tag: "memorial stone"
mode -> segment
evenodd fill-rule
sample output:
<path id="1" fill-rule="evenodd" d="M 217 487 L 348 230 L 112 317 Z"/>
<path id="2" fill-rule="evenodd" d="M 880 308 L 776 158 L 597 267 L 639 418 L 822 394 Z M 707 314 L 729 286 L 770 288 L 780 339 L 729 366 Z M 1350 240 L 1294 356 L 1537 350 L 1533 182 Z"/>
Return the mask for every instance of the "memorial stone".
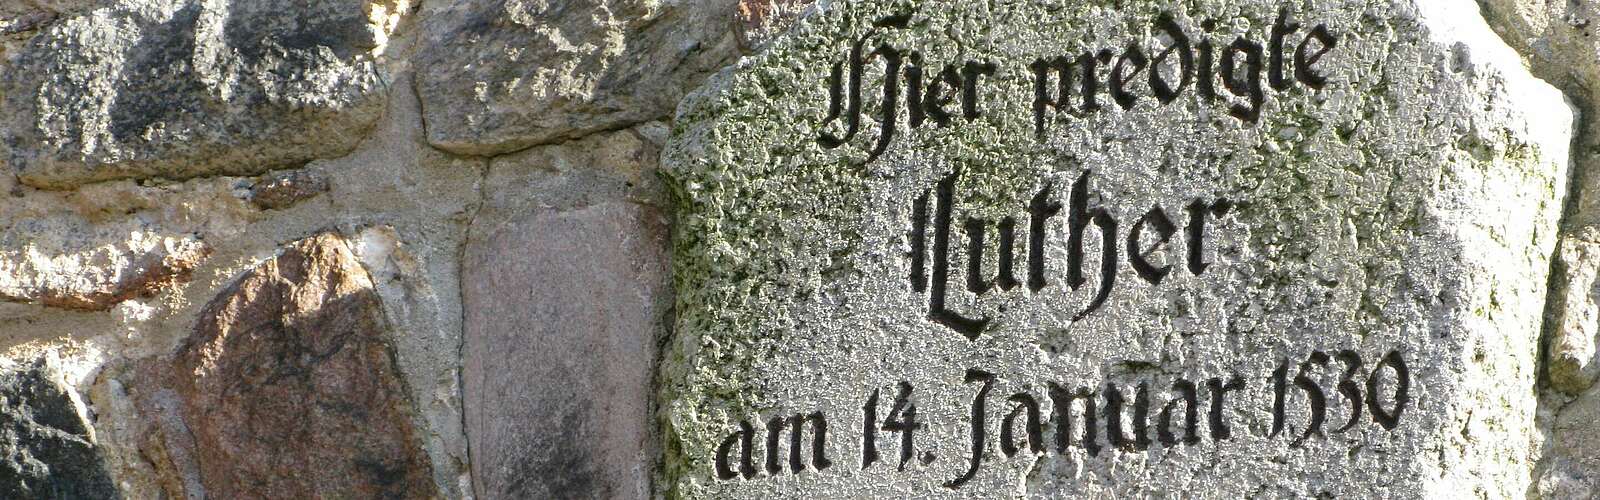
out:
<path id="1" fill-rule="evenodd" d="M 1124 2 L 1114 6 L 1059 0 L 956 2 L 869 0 L 820 4 L 762 51 L 719 74 L 681 105 L 663 160 L 676 205 L 674 235 L 675 327 L 663 353 L 658 394 L 665 451 L 662 488 L 669 497 L 958 497 L 1139 495 L 1416 497 L 1526 495 L 1535 455 L 1536 358 L 1547 274 L 1565 194 L 1572 111 L 1557 91 L 1530 75 L 1469 4 L 1368 0 Z"/>

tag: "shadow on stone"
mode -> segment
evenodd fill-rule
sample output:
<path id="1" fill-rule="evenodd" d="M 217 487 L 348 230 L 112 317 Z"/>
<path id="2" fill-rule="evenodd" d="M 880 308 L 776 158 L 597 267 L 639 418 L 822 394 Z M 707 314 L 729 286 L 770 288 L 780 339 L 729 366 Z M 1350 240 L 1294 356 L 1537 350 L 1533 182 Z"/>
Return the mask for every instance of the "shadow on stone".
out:
<path id="1" fill-rule="evenodd" d="M 120 497 L 107 473 L 102 459 L 91 442 L 89 429 L 80 416 L 66 388 L 57 382 L 57 376 L 42 358 L 27 367 L 11 368 L 0 374 L 0 448 L 4 452 L 0 462 L 0 498 L 69 499 L 107 499 Z"/>

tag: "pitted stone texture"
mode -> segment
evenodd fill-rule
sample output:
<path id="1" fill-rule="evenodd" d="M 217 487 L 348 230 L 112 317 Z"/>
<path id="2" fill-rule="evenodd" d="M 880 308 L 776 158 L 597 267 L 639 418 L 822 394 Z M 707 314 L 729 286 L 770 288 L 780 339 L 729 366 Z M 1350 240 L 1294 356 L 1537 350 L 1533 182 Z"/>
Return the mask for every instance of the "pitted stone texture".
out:
<path id="1" fill-rule="evenodd" d="M 669 303 L 665 219 L 656 208 L 622 201 L 608 201 L 569 210 L 546 210 L 507 217 L 502 223 L 473 228 L 476 235 L 466 249 L 463 284 L 466 336 L 464 358 L 465 407 L 475 486 L 479 498 L 649 498 L 651 470 L 658 454 L 652 440 L 650 403 L 652 362 Z"/>
<path id="2" fill-rule="evenodd" d="M 740 0 L 737 7 L 738 31 L 738 39 L 741 49 L 748 52 L 757 50 L 767 42 L 793 25 L 807 10 L 814 2 L 810 0 Z"/>
<path id="3" fill-rule="evenodd" d="M 91 499 L 113 499 L 120 497 L 91 438 L 91 432 L 70 395 L 70 390 L 61 383 L 59 375 L 42 359 L 29 365 L 19 365 L 8 361 L 0 363 L 0 456 L 0 497 L 48 500 Z"/>
<path id="4" fill-rule="evenodd" d="M 431 498 L 437 496 L 426 454 L 421 450 L 387 335 L 388 327 L 372 282 L 340 236 L 324 234 L 288 244 L 279 255 L 245 274 L 203 309 L 193 333 L 170 359 L 149 359 L 130 371 L 130 386 L 141 413 L 150 417 L 158 434 L 141 445 L 168 489 L 215 498 Z"/>
<path id="5" fill-rule="evenodd" d="M 152 296 L 177 283 L 187 281 L 191 273 L 211 251 L 205 244 L 192 236 L 176 237 L 141 231 L 120 235 L 50 234 L 46 228 L 61 230 L 61 226 L 51 227 L 43 221 L 38 224 L 10 228 L 0 241 L 27 238 L 22 245 L 7 245 L 7 249 L 0 252 L 0 300 L 70 309 L 96 311 L 109 309 L 126 300 Z"/>
<path id="6" fill-rule="evenodd" d="M 884 497 L 1101 496 L 1304 497 L 1521 497 L 1531 489 L 1538 342 L 1546 282 L 1564 195 L 1572 112 L 1556 90 L 1532 77 L 1473 9 L 1428 2 L 1363 1 L 1087 4 L 1062 0 L 1014 2 L 834 1 L 684 101 L 663 159 L 675 195 L 675 324 L 660 373 L 667 495 L 685 497 L 880 496 Z M 1165 8 L 1197 47 L 1204 40 L 1217 50 L 1193 63 L 1224 66 L 1224 47 L 1242 36 L 1266 48 L 1281 7 L 1300 28 L 1286 40 L 1287 54 L 1319 23 L 1338 36 L 1336 46 L 1316 66 L 1329 80 L 1319 91 L 1292 76 L 1288 88 L 1271 89 L 1262 55 L 1260 122 L 1248 123 L 1229 115 L 1249 85 L 1208 81 L 1220 96 L 1207 101 L 1193 82 L 1171 104 L 1157 105 L 1143 71 L 1128 84 L 1137 98 L 1127 110 L 1108 93 L 1117 55 L 1136 43 L 1151 57 L 1172 40 L 1153 27 Z M 900 91 L 896 136 L 879 158 L 870 158 L 880 134 L 887 48 L 903 50 L 901 63 L 921 65 L 924 86 L 947 64 L 994 62 L 996 73 L 980 80 L 976 118 L 964 117 L 961 91 L 920 94 L 953 96 L 950 125 L 912 127 Z M 1113 56 L 1096 70 L 1100 111 L 1068 113 L 1045 106 L 1044 132 L 1036 134 L 1034 61 L 1106 48 Z M 829 124 L 829 81 L 854 45 L 865 49 L 863 121 L 856 137 L 830 149 L 818 143 L 820 134 L 846 135 L 846 119 Z M 940 184 L 948 178 L 954 206 L 949 218 L 948 310 L 993 321 L 970 338 L 932 320 Z M 1050 383 L 1095 391 L 1098 454 L 1076 443 L 1062 450 Z M 1199 383 L 1198 443 L 1167 445 L 1157 440 L 1158 413 L 1175 397 L 1177 380 Z M 788 432 L 769 434 L 769 418 L 823 412 L 828 423 L 825 470 L 805 452 L 795 474 Z M 1174 238 L 1147 259 L 1173 268 L 1158 285 L 1130 265 L 1124 237 L 1141 247 L 1158 245 L 1147 223 L 1143 239 L 1128 236 L 1133 225 L 1157 206 L 1176 223 Z M 1407 409 L 1387 428 L 1367 403 L 1349 428 L 1353 398 L 1339 383 L 1356 355 L 1362 364 L 1345 386 L 1394 409 L 1399 361 L 1372 370 L 1392 352 L 1410 368 Z M 1018 392 L 1032 395 L 1044 419 L 1041 450 L 1002 447 L 1001 422 L 1009 415 L 1023 429 Z M 1231 200 L 1227 214 L 1205 219 L 1202 271 L 1186 264 L 1188 204 Z M 909 383 L 918 426 L 911 460 L 899 468 L 900 432 L 888 428 L 899 383 Z M 1032 199 L 1048 187 L 1040 206 L 1063 205 L 1044 226 L 1042 289 L 1030 287 Z M 1082 216 L 1085 281 L 1069 286 L 1071 198 L 1106 216 Z M 983 415 L 982 465 L 967 477 L 980 372 L 995 376 Z M 1014 288 L 997 279 L 998 221 L 1015 218 Z M 1135 387 L 1148 383 L 1147 447 L 1107 439 L 1112 428 L 1134 433 Z M 921 196 L 930 196 L 922 279 L 930 288 L 915 289 L 913 215 Z M 968 220 L 988 221 L 979 277 L 968 281 Z M 862 441 L 866 402 L 876 390 L 876 463 L 866 466 Z M 737 464 L 739 422 L 752 423 L 752 468 Z M 1208 379 L 1242 384 L 1214 414 Z M 734 478 L 719 478 L 715 456 L 731 442 Z M 1124 406 L 1111 427 L 1106 388 L 1121 390 Z M 1103 284 L 1115 283 L 1102 306 L 1078 320 Z M 1103 249 L 1118 249 L 1111 279 L 1099 274 Z M 1282 367 L 1283 413 L 1275 412 L 1274 372 Z M 1103 243 L 1098 220 L 1119 222 L 1113 240 Z M 1323 396 L 1326 413 L 1314 413 L 1309 393 Z M 1085 421 L 1074 404 L 1075 441 Z"/>
<path id="7" fill-rule="evenodd" d="M 361 0 L 267 0 L 263 1 L 135 0 L 121 2 L 52 23 L 21 48 L 0 82 L 4 99 L 3 137 L 8 160 L 25 184 L 48 188 L 66 188 L 93 181 L 124 178 L 185 178 L 218 174 L 249 175 L 348 153 L 372 128 L 384 109 L 383 86 L 373 60 L 385 40 L 394 4 Z"/>
<path id="8" fill-rule="evenodd" d="M 417 90 L 423 102 L 428 142 L 449 152 L 490 156 L 572 138 L 594 132 L 617 129 L 669 116 L 685 93 L 738 54 L 733 28 L 735 0 L 651 2 L 603 0 L 455 0 L 429 11 L 416 63 L 418 70 Z"/>
<path id="9" fill-rule="evenodd" d="M 665 122 L 651 122 L 630 129 L 595 134 L 561 144 L 537 147 L 492 159 L 485 180 L 484 201 L 474 225 L 475 231 L 488 231 L 512 219 L 543 210 L 567 211 L 613 201 L 624 201 L 660 207 L 665 204 L 666 193 L 658 172 L 660 148 L 669 130 Z"/>

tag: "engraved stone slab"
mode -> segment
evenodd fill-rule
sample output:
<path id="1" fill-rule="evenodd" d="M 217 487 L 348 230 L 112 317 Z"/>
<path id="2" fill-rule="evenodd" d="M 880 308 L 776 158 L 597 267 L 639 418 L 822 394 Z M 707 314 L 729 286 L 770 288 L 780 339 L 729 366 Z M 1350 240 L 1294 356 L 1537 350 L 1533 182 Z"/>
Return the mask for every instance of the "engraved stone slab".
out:
<path id="1" fill-rule="evenodd" d="M 1410 497 L 1464 492 L 1493 498 L 1526 494 L 1533 441 L 1535 359 L 1546 277 L 1565 185 L 1571 110 L 1555 90 L 1530 76 L 1471 8 L 1374 1 L 1124 3 L 1116 8 L 1059 0 L 1008 2 L 861 1 L 824 4 L 761 53 L 724 72 L 683 103 L 664 161 L 676 196 L 675 256 L 676 324 L 659 369 L 667 493 L 683 497 L 1153 495 Z"/>

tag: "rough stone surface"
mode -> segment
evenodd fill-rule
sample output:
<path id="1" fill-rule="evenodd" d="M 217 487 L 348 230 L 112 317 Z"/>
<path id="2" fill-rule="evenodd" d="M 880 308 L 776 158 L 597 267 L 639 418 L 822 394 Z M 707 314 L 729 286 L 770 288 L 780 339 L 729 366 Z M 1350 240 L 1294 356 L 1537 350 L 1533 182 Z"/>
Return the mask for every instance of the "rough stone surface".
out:
<path id="1" fill-rule="evenodd" d="M 37 10 L 20 10 L 8 12 L 0 12 L 0 36 L 14 35 L 37 29 L 57 18 L 56 14 L 47 11 Z"/>
<path id="2" fill-rule="evenodd" d="M 1131 42 L 1153 58 L 1164 43 L 1147 2 L 913 2 L 770 0 L 0 0 L 0 357 L 7 370 L 53 353 L 48 384 L 69 400 L 106 473 L 70 484 L 104 489 L 108 475 L 123 498 L 364 497 L 366 493 L 278 491 L 276 481 L 216 485 L 217 451 L 196 427 L 287 438 L 237 442 L 360 452 L 346 437 L 427 469 L 404 477 L 405 495 L 437 497 L 782 497 L 1339 496 L 1585 498 L 1600 490 L 1595 373 L 1600 164 L 1600 49 L 1595 0 L 1200 2 L 1167 4 L 1195 44 L 1209 39 L 1215 67 L 1237 36 L 1265 45 L 1278 7 L 1302 25 L 1287 37 L 1286 72 L 1308 28 L 1326 22 L 1341 44 L 1318 64 L 1334 79 L 1324 90 L 1264 88 L 1261 124 L 1239 125 L 1226 105 L 1250 103 L 1216 79 L 1217 101 L 1197 101 L 1194 80 L 1173 105 L 1153 106 L 1145 69 L 1133 72 L 1134 109 L 1121 112 L 1106 81 Z M 390 421 L 314 437 L 195 412 L 198 403 L 227 409 L 228 385 L 198 385 L 170 363 L 198 325 L 238 320 L 207 306 L 297 242 L 330 230 L 343 235 L 363 314 L 392 350 L 392 361 L 363 369 Z M 946 89 L 951 125 L 912 127 L 902 104 L 896 137 L 880 159 L 863 161 L 877 139 L 884 54 L 868 55 L 862 129 L 849 144 L 820 153 L 812 140 L 827 110 L 829 70 L 875 19 L 910 11 L 909 29 L 885 28 L 861 47 L 915 47 L 925 87 L 946 65 L 993 59 L 1001 74 L 981 79 L 977 121 L 964 118 L 961 91 Z M 1150 260 L 1176 267 L 1156 286 L 1131 269 L 1125 240 L 1108 301 L 1083 321 L 1072 321 L 1100 284 L 1098 225 L 1085 227 L 1085 285 L 1066 286 L 1068 207 L 1048 221 L 1046 288 L 1028 288 L 1030 196 L 1048 181 L 1063 204 L 1082 171 L 1089 170 L 1089 208 L 1106 207 L 1124 238 L 1149 207 L 1162 206 L 1178 231 Z M 996 321 L 973 341 L 927 323 L 928 293 L 908 290 L 911 205 L 957 167 L 948 305 Z M 754 479 L 708 478 L 703 457 L 743 418 L 765 433 L 770 417 L 826 410 L 831 467 L 790 475 L 789 435 L 779 435 L 777 474 L 767 472 L 767 435 L 752 435 Z M 1150 447 L 1109 441 L 1102 393 L 1095 456 L 1076 443 L 1060 453 L 1050 384 L 1122 390 L 1124 434 L 1136 430 L 1137 384 L 1148 383 Z M 1033 140 L 1031 59 L 1105 49 L 1114 57 L 1098 67 L 1100 112 L 1066 114 L 1049 107 L 1045 140 Z M 1362 356 L 1361 383 L 1385 350 L 1399 350 L 1410 367 L 1409 405 L 1394 430 L 1383 429 L 1365 403 L 1358 426 L 1339 432 L 1351 408 L 1340 384 L 1347 351 Z M 990 222 L 981 272 L 998 272 L 996 218 L 1014 217 L 1016 288 L 977 295 L 966 288 L 966 216 Z M 1168 446 L 1155 434 L 1177 378 L 1197 382 L 1199 444 Z M 972 400 L 979 384 L 962 380 L 969 367 L 997 374 L 986 411 L 987 455 L 970 482 L 946 488 L 968 465 Z M 1045 452 L 1002 450 L 998 429 L 1024 391 L 1039 401 Z M 294 447 L 283 463 L 226 462 L 344 487 L 366 476 Z M 1188 202 L 1225 197 L 1239 204 L 1207 223 L 1202 275 L 1186 267 Z M 1559 141 L 1566 113 L 1482 28 L 1481 18 L 1585 115 L 1572 142 Z M 900 472 L 897 384 L 914 385 L 917 452 Z M 1246 384 L 1222 406 L 1232 437 L 1213 435 L 1207 379 L 1238 374 Z M 861 429 L 868 390 L 878 390 L 877 463 L 861 470 Z M 1301 368 L 1326 399 L 1323 432 L 1296 443 L 1312 418 Z M 676 220 L 677 290 L 664 284 L 664 217 Z M 1564 190 L 1557 157 L 1568 143 L 1573 185 L 1559 233 L 1550 226 Z M 672 129 L 680 137 L 671 183 L 657 177 L 660 148 Z M 1285 426 L 1275 434 L 1273 368 L 1285 367 Z M 672 117 L 682 97 L 731 64 L 734 68 Z M 235 363 L 206 382 L 254 380 Z M 327 315 L 287 310 L 284 325 Z M 1374 392 L 1393 394 L 1392 368 Z M 1301 366 L 1313 349 L 1332 358 Z"/>
<path id="3" fill-rule="evenodd" d="M 184 178 L 216 174 L 247 175 L 349 153 L 383 113 L 382 82 L 374 62 L 405 3 L 358 0 L 278 0 L 256 1 L 144 0 L 119 2 L 51 23 L 22 47 L 0 79 L 4 119 L 0 122 L 8 161 L 25 184 L 62 189 L 93 181 L 123 178 Z"/>
<path id="4" fill-rule="evenodd" d="M 1168 105 L 1158 104 L 1144 71 L 1131 80 L 1132 101 L 1118 102 L 1106 80 L 1130 45 L 1153 57 L 1170 41 L 1156 20 L 1166 7 L 1192 41 L 1218 44 L 1211 67 L 1247 64 L 1242 54 L 1220 47 L 1242 38 L 1267 47 L 1280 4 L 1251 1 L 1177 6 L 1135 2 L 1106 7 L 1051 1 L 962 4 L 872 1 L 831 4 L 685 100 L 663 159 L 677 200 L 674 250 L 677 319 L 661 373 L 667 494 L 687 497 L 856 496 L 1236 496 L 1518 497 L 1531 490 L 1538 339 L 1550 261 L 1565 194 L 1572 111 L 1556 90 L 1534 78 L 1473 10 L 1427 2 L 1332 1 L 1287 5 L 1289 51 L 1321 24 L 1338 42 L 1313 68 L 1328 79 L 1320 90 L 1298 75 L 1274 89 L 1264 54 L 1259 76 L 1209 79 L 1219 98 L 1204 99 L 1196 81 Z M 974 93 L 924 89 L 917 99 L 949 98 L 950 124 L 913 127 L 899 91 L 895 135 L 880 155 L 883 74 L 892 49 L 923 68 L 924 85 L 946 64 L 995 63 Z M 1067 113 L 1035 100 L 1034 61 L 1104 48 L 1110 52 L 1097 74 L 1099 110 Z M 852 140 L 845 117 L 829 122 L 831 70 L 847 60 L 852 46 L 864 47 L 864 117 Z M 1197 433 L 1187 433 L 1178 414 L 1172 443 L 1160 435 L 1158 414 L 1171 402 L 1181 413 L 1184 381 L 1197 385 Z M 814 413 L 829 423 L 821 461 L 792 419 L 777 433 L 772 418 Z M 1072 404 L 1068 425 L 1051 384 L 1098 402 L 1096 435 L 1084 446 L 1082 403 Z M 1230 105 L 1249 117 L 1251 77 L 1263 90 L 1258 123 L 1236 117 Z M 1014 219 L 1013 255 L 996 258 L 1005 240 L 996 224 Z M 1174 234 L 1164 245 L 1157 235 L 1155 207 L 1164 208 Z M 1027 439 L 1027 400 L 1040 412 L 1039 439 Z M 740 464 L 741 434 L 750 437 L 751 463 Z M 1207 220 L 1196 246 L 1191 211 Z M 1067 268 L 1082 248 L 1082 281 Z M 1054 219 L 1035 216 L 1053 203 L 1061 204 Z M 1172 59 L 1159 72 L 1178 81 Z M 944 312 L 985 324 L 965 327 Z M 823 133 L 844 141 L 824 148 Z M 1038 241 L 1031 221 L 1046 221 Z M 974 246 L 987 252 L 970 267 Z M 999 267 L 1014 264 L 1010 284 Z"/>
<path id="5" fill-rule="evenodd" d="M 1538 75 L 1586 100 L 1590 98 L 1588 93 L 1600 90 L 1592 85 L 1600 80 L 1600 33 L 1600 4 L 1592 0 L 1578 0 L 1555 2 L 1532 0 L 1488 0 L 1483 2 L 1484 14 L 1512 46 L 1518 49 L 1533 62 L 1532 70 Z"/>
<path id="6" fill-rule="evenodd" d="M 415 422 L 412 431 L 432 462 L 434 494 L 447 499 L 472 496 L 461 404 L 461 311 L 458 273 L 463 237 L 478 205 L 486 161 L 451 156 L 428 146 L 422 137 L 416 97 L 408 92 L 391 93 L 383 124 L 352 155 L 313 162 L 303 170 L 328 178 L 329 191 L 285 208 L 261 211 L 246 200 L 254 178 L 225 177 L 187 180 L 181 183 L 116 181 L 83 186 L 69 193 L 23 189 L 24 195 L 0 206 L 0 218 L 25 221 L 36 212 L 64 220 L 45 227 L 75 235 L 146 227 L 161 234 L 198 234 L 213 251 L 187 282 L 152 300 L 128 301 L 106 313 L 56 313 L 41 307 L 0 304 L 0 341 L 15 351 L 78 342 L 101 355 L 73 355 L 84 367 L 108 366 L 81 388 L 93 401 L 97 423 L 118 470 L 118 484 L 129 498 L 158 498 L 174 483 L 184 484 L 183 466 L 161 473 L 145 455 L 164 453 L 180 458 L 186 453 L 181 446 L 153 446 L 147 438 L 160 413 L 137 409 L 132 394 L 140 385 L 114 367 L 152 357 L 169 357 L 208 313 L 204 306 L 258 265 L 275 257 L 286 243 L 336 228 L 366 271 L 389 327 L 385 335 L 395 349 L 395 375 L 403 380 Z M 94 224 L 71 223 L 75 212 L 93 216 Z M 408 74 L 400 73 L 397 88 L 410 89 Z M 391 46 L 403 52 L 403 38 Z M 124 220 L 144 221 L 144 227 Z"/>
<path id="7" fill-rule="evenodd" d="M 646 498 L 651 496 L 651 469 L 659 453 L 652 433 L 651 380 L 657 345 L 669 305 L 666 219 L 654 205 L 661 188 L 651 174 L 656 148 L 633 131 L 621 131 L 558 147 L 544 147 L 495 161 L 487 185 L 495 186 L 467 244 L 463 267 L 463 307 L 465 311 L 464 378 L 467 426 L 478 498 Z M 527 192 L 548 193 L 528 200 Z"/>
<path id="8" fill-rule="evenodd" d="M 1561 408 L 1551 426 L 1551 449 L 1541 465 L 1545 471 L 1537 477 L 1536 488 L 1531 496 L 1555 499 L 1580 498 L 1594 498 L 1597 492 L 1596 485 L 1600 483 L 1600 435 L 1595 432 L 1596 422 L 1600 422 L 1600 391 L 1588 391 Z"/>
<path id="9" fill-rule="evenodd" d="M 752 52 L 760 49 L 769 41 L 785 31 L 804 15 L 814 2 L 810 0 L 740 0 L 737 6 L 737 32 L 739 45 L 745 52 Z"/>
<path id="10" fill-rule="evenodd" d="M 291 243 L 279 255 L 253 269 L 206 306 L 193 333 L 170 359 L 149 360 L 131 371 L 131 392 L 145 414 L 152 416 L 159 437 L 149 439 L 141 453 L 155 461 L 167 489 L 216 498 L 268 497 L 429 498 L 436 496 L 426 454 L 420 449 L 387 335 L 388 327 L 372 282 L 342 238 L 330 233 Z"/>
<path id="11" fill-rule="evenodd" d="M 733 28 L 736 0 L 709 0 L 658 2 L 598 0 L 456 0 L 427 8 L 423 39 L 416 58 L 419 76 L 416 87 L 423 101 L 429 143 L 455 153 L 482 155 L 498 154 L 658 119 L 669 114 L 685 93 L 738 54 Z"/>
<path id="12" fill-rule="evenodd" d="M 80 407 L 60 380 L 60 375 L 41 358 L 30 365 L 19 365 L 8 361 L 0 364 L 0 456 L 0 497 L 59 500 L 78 499 L 113 499 L 119 496 L 93 440 L 93 433 L 81 415 Z"/>
<path id="13" fill-rule="evenodd" d="M 76 310 L 105 310 L 129 299 L 152 296 L 175 283 L 188 280 L 191 272 L 211 252 L 205 244 L 191 237 L 172 237 L 149 233 L 134 232 L 123 241 L 110 242 L 96 241 L 100 245 L 69 252 L 45 253 L 49 249 L 62 248 L 59 235 L 35 239 L 30 246 L 20 250 L 0 251 L 0 300 L 28 303 Z"/>
<path id="14" fill-rule="evenodd" d="M 250 187 L 249 199 L 252 204 L 263 209 L 281 209 L 328 191 L 329 185 L 326 178 L 314 172 L 302 170 L 296 170 L 267 176 Z"/>
<path id="15" fill-rule="evenodd" d="M 90 9 L 99 0 L 14 0 L 0 6 L 0 54 L 3 54 L 7 45 L 6 39 L 19 39 L 63 17 L 69 17 Z"/>
<path id="16" fill-rule="evenodd" d="M 87 282 L 132 271 L 133 258 L 79 258 L 83 255 L 115 255 L 144 241 L 202 242 L 211 253 L 188 273 L 188 280 L 175 280 L 158 295 L 125 300 L 103 311 L 72 310 L 0 301 L 0 348 L 8 359 L 30 359 L 32 353 L 71 345 L 70 363 L 81 376 L 69 381 L 84 397 L 119 487 L 126 498 L 159 498 L 171 491 L 190 491 L 180 457 L 163 463 L 165 479 L 143 454 L 184 456 L 186 449 L 146 440 L 157 413 L 138 410 L 116 367 L 155 356 L 168 356 L 190 335 L 206 304 L 261 262 L 271 259 L 283 245 L 331 229 L 349 236 L 351 250 L 369 271 L 396 355 L 395 372 L 412 406 L 415 438 L 431 460 L 433 477 L 427 494 L 449 499 L 472 496 L 461 403 L 461 312 L 458 274 L 463 237 L 479 203 L 486 160 L 446 154 L 427 144 L 407 62 L 416 38 L 406 21 L 397 26 L 384 3 L 367 3 L 366 17 L 393 30 L 382 55 L 369 56 L 376 72 L 395 83 L 376 89 L 383 102 L 380 121 L 364 133 L 351 128 L 353 152 L 291 167 L 328 180 L 329 191 L 282 208 L 263 210 L 249 202 L 249 189 L 259 178 L 222 175 L 177 181 L 159 178 L 114 180 L 77 185 L 69 190 L 38 189 L 16 181 L 8 159 L 0 159 L 0 197 L 0 253 L 36 260 L 85 262 L 80 266 L 18 266 L 8 279 L 27 284 L 43 277 L 65 283 Z M 40 28 L 0 39 L 0 74 L 9 74 L 28 40 L 96 8 L 136 9 L 139 2 L 119 0 L 50 0 L 57 18 Z M 290 120 L 303 115 L 281 113 L 265 119 Z M 276 147 L 282 144 L 251 141 L 247 147 Z M 332 83 L 309 75 L 304 84 Z M 207 9 L 225 4 L 206 1 Z M 277 16 L 277 11 L 250 15 Z M 16 4 L 0 2 L 0 10 Z"/>
<path id="17" fill-rule="evenodd" d="M 1600 338 L 1600 244 L 1573 238 L 1562 240 L 1559 259 L 1566 278 L 1564 287 L 1556 290 L 1565 292 L 1566 296 L 1551 296 L 1559 308 L 1551 328 L 1552 335 L 1548 349 L 1548 375 L 1551 386 L 1566 393 L 1576 395 L 1591 387 L 1600 372 L 1599 346 Z"/>
<path id="18" fill-rule="evenodd" d="M 1573 142 L 1574 192 L 1563 223 L 1561 259 L 1551 283 L 1545 354 L 1546 375 L 1540 413 L 1544 452 L 1540 460 L 1536 495 L 1558 498 L 1578 497 L 1600 491 L 1600 474 L 1596 474 L 1592 425 L 1578 424 L 1586 418 L 1592 423 L 1599 390 L 1593 385 L 1597 372 L 1595 355 L 1600 339 L 1596 314 L 1597 306 L 1595 241 L 1600 241 L 1600 118 L 1600 20 L 1600 2 L 1585 0 L 1554 2 L 1522 0 L 1490 0 L 1482 3 L 1485 15 L 1500 34 L 1524 55 L 1533 73 L 1562 88 L 1579 107 L 1584 118 Z"/>

